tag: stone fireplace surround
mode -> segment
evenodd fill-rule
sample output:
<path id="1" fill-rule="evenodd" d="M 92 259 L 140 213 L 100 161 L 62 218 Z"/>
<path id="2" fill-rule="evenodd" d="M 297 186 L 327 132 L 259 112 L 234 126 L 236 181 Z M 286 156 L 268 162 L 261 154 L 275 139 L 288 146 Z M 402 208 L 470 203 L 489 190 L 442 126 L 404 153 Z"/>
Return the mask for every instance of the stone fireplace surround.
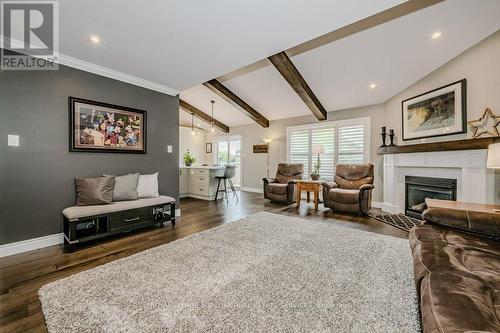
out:
<path id="1" fill-rule="evenodd" d="M 388 154 L 384 155 L 383 170 L 384 177 L 383 182 L 383 197 L 382 210 L 389 213 L 405 213 L 405 176 L 414 176 L 457 179 L 457 201 L 492 204 L 494 200 L 494 171 L 486 168 L 487 149 L 477 149 L 475 150 L 465 150 Z"/>

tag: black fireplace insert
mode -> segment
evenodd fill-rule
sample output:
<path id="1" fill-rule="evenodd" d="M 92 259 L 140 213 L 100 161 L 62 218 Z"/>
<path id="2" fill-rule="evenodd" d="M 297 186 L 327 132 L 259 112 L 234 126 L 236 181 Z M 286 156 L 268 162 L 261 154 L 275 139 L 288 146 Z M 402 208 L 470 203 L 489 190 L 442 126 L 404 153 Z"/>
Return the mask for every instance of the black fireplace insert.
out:
<path id="1" fill-rule="evenodd" d="M 456 201 L 456 196 L 457 180 L 455 179 L 435 178 L 411 176 L 406 176 L 405 179 L 406 188 L 405 213 L 406 215 L 420 219 L 422 218 L 422 214 L 426 208 L 425 199 L 427 198 L 449 200 Z"/>

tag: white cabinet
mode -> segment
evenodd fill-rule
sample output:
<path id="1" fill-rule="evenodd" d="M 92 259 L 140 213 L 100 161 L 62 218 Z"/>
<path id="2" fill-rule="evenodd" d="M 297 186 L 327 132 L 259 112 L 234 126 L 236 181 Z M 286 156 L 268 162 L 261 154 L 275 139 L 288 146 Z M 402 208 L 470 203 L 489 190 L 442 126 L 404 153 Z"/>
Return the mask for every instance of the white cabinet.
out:
<path id="1" fill-rule="evenodd" d="M 220 176 L 224 174 L 224 167 L 207 167 L 199 166 L 201 167 L 192 166 L 190 167 L 181 168 L 181 174 L 180 178 L 181 186 L 181 196 L 190 197 L 207 200 L 214 200 L 217 182 L 216 176 Z M 183 196 L 183 190 L 187 192 Z"/>
<path id="2" fill-rule="evenodd" d="M 183 168 L 179 168 L 179 194 L 181 198 L 183 197 L 187 197 L 189 193 L 189 173 L 188 169 Z"/>

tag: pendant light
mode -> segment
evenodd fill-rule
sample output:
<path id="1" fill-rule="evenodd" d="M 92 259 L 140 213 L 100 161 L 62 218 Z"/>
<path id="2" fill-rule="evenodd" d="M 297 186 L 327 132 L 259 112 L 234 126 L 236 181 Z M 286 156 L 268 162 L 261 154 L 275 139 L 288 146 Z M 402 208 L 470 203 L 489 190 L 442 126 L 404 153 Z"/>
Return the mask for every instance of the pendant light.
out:
<path id="1" fill-rule="evenodd" d="M 214 107 L 215 101 L 213 100 L 211 100 L 211 118 L 212 116 L 211 123 L 211 131 L 214 132 Z"/>
<path id="2" fill-rule="evenodd" d="M 195 114 L 191 113 L 192 118 L 191 125 L 191 134 L 193 135 L 195 134 L 194 129 L 194 115 Z"/>

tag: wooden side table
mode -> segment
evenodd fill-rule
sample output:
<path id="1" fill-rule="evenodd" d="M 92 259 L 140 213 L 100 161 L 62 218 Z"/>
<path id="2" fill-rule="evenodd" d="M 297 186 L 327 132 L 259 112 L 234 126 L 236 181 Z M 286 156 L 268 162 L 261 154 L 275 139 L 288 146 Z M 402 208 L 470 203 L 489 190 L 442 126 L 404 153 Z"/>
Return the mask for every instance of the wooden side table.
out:
<path id="1" fill-rule="evenodd" d="M 315 210 L 318 210 L 319 197 L 319 193 L 321 189 L 321 182 L 319 181 L 307 180 L 297 180 L 296 183 L 296 195 L 297 206 L 300 206 L 301 196 L 301 192 L 306 190 L 307 194 L 307 201 L 309 204 L 310 200 L 310 192 L 314 192 L 314 204 Z"/>

